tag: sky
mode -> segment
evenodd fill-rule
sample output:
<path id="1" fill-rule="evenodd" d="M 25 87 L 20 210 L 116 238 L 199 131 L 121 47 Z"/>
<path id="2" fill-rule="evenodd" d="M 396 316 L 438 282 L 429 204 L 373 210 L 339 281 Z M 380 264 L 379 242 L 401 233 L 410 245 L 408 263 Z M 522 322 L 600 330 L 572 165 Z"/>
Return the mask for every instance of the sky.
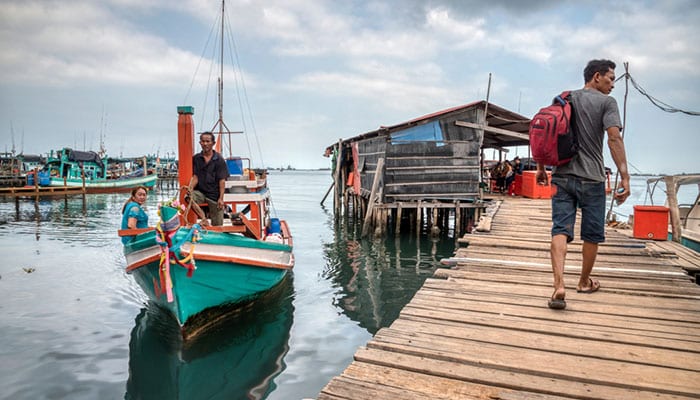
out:
<path id="1" fill-rule="evenodd" d="M 589 59 L 606 58 L 617 62 L 616 76 L 621 76 L 628 61 L 630 74 L 648 94 L 678 109 L 700 112 L 700 0 L 663 1 L 417 0 L 372 1 L 274 0 L 230 0 L 226 1 L 227 41 L 224 59 L 224 120 L 231 131 L 246 131 L 232 140 L 233 152 L 253 159 L 253 166 L 309 168 L 325 168 L 331 164 L 322 151 L 332 143 L 447 108 L 484 99 L 529 118 L 562 90 L 583 87 L 582 70 Z M 210 130 L 217 118 L 216 87 L 218 51 L 214 51 L 221 5 L 219 0 L 0 0 L 0 150 L 39 154 L 66 147 L 96 151 L 102 142 L 109 156 L 173 155 L 177 148 L 177 105 L 194 106 L 195 132 Z M 624 78 L 612 92 L 624 114 L 627 155 L 632 173 L 699 173 L 700 117 L 662 111 L 630 85 L 626 105 Z M 527 156 L 527 148 L 520 147 L 507 156 Z M 616 168 L 606 151 L 606 165 Z"/>

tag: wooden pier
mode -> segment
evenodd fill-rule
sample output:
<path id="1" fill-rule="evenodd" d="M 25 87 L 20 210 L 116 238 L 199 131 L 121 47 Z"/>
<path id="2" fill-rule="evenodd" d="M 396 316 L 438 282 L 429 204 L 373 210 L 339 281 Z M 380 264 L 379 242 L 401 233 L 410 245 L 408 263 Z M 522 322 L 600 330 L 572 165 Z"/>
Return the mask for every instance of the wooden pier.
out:
<path id="1" fill-rule="evenodd" d="M 64 196 L 77 195 L 83 195 L 87 194 L 85 186 L 70 186 L 54 187 L 46 186 L 48 187 L 40 186 L 24 186 L 22 187 L 12 187 L 0 188 L 0 197 L 11 197 L 15 198 L 26 197 Z"/>
<path id="2" fill-rule="evenodd" d="M 546 303 L 553 290 L 549 253 L 550 201 L 504 197 L 482 233 L 465 235 L 454 258 L 445 262 L 452 268 L 439 270 L 423 286 L 390 327 L 381 329 L 366 345 L 357 351 L 351 364 L 322 390 L 318 399 L 565 399 L 681 399 L 700 398 L 700 288 L 682 266 L 700 266 L 700 255 L 691 252 L 679 257 L 680 245 L 670 242 L 649 242 L 633 239 L 627 234 L 608 228 L 606 243 L 601 245 L 593 276 L 601 281 L 601 290 L 593 294 L 578 294 L 575 289 L 581 265 L 581 243 L 579 239 L 570 244 L 565 273 L 567 309 L 549 310 Z"/>

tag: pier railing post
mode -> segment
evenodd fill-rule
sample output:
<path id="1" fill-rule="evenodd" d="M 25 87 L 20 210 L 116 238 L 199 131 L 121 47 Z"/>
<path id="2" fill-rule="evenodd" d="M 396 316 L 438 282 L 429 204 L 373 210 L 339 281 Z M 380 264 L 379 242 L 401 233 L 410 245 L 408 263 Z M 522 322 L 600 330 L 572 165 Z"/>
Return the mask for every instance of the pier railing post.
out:
<path id="1" fill-rule="evenodd" d="M 341 210 L 340 197 L 340 192 L 342 188 L 340 180 L 340 170 L 342 154 L 342 139 L 340 139 L 337 144 L 336 159 L 335 169 L 333 179 L 334 177 L 334 214 L 335 218 L 338 218 Z"/>
<path id="2" fill-rule="evenodd" d="M 668 208 L 669 207 L 671 227 L 672 237 L 672 241 L 677 242 L 681 242 L 681 225 L 680 216 L 677 198 L 676 178 L 672 176 L 665 176 L 664 179 L 666 187 Z"/>

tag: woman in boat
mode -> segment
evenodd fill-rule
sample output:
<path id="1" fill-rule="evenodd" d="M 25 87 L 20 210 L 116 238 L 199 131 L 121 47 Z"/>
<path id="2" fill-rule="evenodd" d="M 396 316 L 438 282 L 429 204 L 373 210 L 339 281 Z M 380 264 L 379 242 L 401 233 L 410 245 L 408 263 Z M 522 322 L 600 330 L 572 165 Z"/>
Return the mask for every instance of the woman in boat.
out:
<path id="1" fill-rule="evenodd" d="M 131 196 L 125 203 L 122 210 L 122 220 L 121 229 L 129 229 L 144 228 L 148 227 L 148 216 L 142 207 L 146 200 L 147 196 L 147 188 L 144 186 L 138 186 L 131 191 Z M 121 239 L 123 244 L 125 245 L 136 236 L 123 236 Z"/>

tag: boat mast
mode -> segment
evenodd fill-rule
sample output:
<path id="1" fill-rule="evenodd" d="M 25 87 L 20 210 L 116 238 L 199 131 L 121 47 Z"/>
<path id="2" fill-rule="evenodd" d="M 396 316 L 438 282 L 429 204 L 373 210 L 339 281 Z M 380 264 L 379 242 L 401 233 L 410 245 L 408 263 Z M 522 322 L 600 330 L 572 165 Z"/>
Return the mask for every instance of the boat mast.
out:
<path id="1" fill-rule="evenodd" d="M 222 154 L 222 145 L 223 135 L 226 134 L 228 138 L 228 155 L 232 156 L 233 152 L 232 151 L 231 134 L 240 133 L 244 132 L 232 132 L 225 123 L 223 119 L 223 86 L 224 64 L 225 15 L 225 0 L 222 0 L 221 25 L 220 61 L 220 74 L 218 78 L 218 110 L 219 116 L 217 121 L 211 131 L 216 133 L 218 128 L 218 138 L 216 145 L 215 150 Z"/>
<path id="2" fill-rule="evenodd" d="M 225 9 L 225 0 L 222 0 L 221 27 L 220 58 L 220 67 L 219 86 L 218 90 L 219 94 L 218 99 L 219 122 L 219 139 L 222 139 L 223 129 L 223 79 L 224 51 L 224 31 Z"/>

